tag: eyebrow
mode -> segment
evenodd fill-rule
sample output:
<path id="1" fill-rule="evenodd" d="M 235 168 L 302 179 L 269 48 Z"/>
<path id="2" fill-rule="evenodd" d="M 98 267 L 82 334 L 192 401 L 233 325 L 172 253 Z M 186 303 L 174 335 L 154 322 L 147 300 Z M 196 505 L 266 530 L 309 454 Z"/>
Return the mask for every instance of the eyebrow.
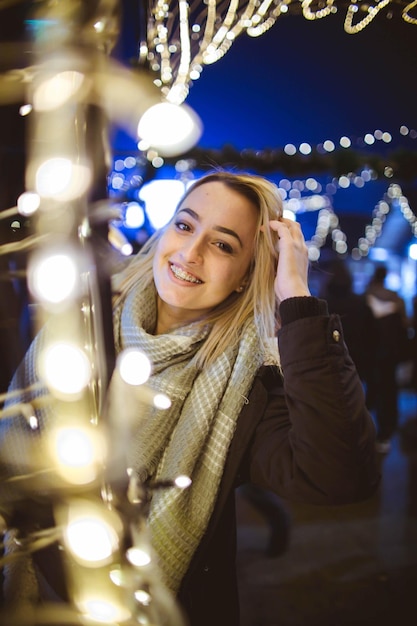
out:
<path id="1" fill-rule="evenodd" d="M 230 235 L 236 239 L 239 243 L 243 249 L 243 244 L 238 234 L 233 230 L 220 225 L 215 225 L 213 228 L 215 231 Z M 185 207 L 179 210 L 178 213 L 185 212 L 189 214 L 192 218 L 199 222 L 200 222 L 200 217 L 195 211 L 190 208 Z"/>

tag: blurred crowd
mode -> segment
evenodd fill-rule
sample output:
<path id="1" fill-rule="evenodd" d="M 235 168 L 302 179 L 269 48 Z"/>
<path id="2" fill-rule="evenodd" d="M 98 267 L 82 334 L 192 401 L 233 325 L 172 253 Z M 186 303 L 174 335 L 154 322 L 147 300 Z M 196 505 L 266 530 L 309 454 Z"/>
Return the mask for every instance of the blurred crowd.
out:
<path id="1" fill-rule="evenodd" d="M 391 440 L 398 428 L 399 418 L 399 410 L 398 401 L 400 388 L 404 384 L 417 391 L 417 295 L 413 301 L 413 315 L 407 316 L 404 299 L 395 291 L 387 287 L 386 282 L 388 271 L 384 264 L 377 265 L 363 293 L 359 294 L 354 291 L 352 274 L 343 259 L 332 262 L 328 272 L 328 278 L 324 285 L 322 296 L 327 300 L 330 312 L 341 314 L 345 340 L 364 385 L 367 405 L 374 418 L 378 435 L 377 447 L 381 453 L 386 453 L 390 450 Z M 406 366 L 407 373 L 406 380 L 400 380 L 399 369 Z"/>

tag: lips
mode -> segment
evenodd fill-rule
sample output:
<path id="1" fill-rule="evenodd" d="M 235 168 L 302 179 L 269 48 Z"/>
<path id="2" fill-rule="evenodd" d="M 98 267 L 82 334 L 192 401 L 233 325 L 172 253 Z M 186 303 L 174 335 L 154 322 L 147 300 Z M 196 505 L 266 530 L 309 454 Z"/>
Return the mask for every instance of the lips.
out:
<path id="1" fill-rule="evenodd" d="M 170 268 L 174 276 L 178 279 L 188 283 L 197 284 L 201 284 L 204 282 L 193 275 L 189 273 L 182 268 L 170 262 Z"/>

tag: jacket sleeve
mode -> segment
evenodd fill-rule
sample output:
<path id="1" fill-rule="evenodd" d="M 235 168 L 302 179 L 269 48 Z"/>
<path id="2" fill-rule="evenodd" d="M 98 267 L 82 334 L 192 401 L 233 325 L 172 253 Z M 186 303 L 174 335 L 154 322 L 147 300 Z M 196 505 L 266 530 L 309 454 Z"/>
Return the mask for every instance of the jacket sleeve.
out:
<path id="1" fill-rule="evenodd" d="M 316 504 L 344 504 L 368 498 L 376 489 L 380 478 L 375 451 L 375 425 L 366 407 L 363 388 L 344 342 L 342 325 L 338 315 L 328 315 L 326 303 L 313 297 L 286 299 L 280 306 L 282 325 L 278 337 L 282 373 L 269 374 L 266 381 L 268 400 L 265 412 L 254 434 L 249 455 L 251 480 L 261 486 L 271 489 L 284 498 Z"/>

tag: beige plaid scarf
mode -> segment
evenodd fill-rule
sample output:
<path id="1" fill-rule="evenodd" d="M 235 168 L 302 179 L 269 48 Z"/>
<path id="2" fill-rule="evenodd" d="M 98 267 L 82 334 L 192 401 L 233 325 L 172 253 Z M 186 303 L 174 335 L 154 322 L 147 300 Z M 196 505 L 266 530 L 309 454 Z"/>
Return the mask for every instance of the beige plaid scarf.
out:
<path id="1" fill-rule="evenodd" d="M 212 364 L 200 371 L 196 365 L 196 355 L 210 328 L 191 324 L 164 335 L 154 336 L 149 334 L 156 325 L 156 293 L 153 285 L 141 293 L 133 287 L 115 312 L 115 338 L 117 352 L 129 347 L 136 347 L 144 351 L 152 362 L 153 372 L 149 383 L 152 388 L 169 396 L 172 404 L 168 411 L 145 407 L 145 415 L 137 415 L 141 425 L 132 435 L 132 444 L 127 453 L 128 463 L 139 475 L 141 479 L 173 479 L 180 475 L 188 475 L 192 480 L 191 486 L 184 490 L 174 488 L 158 490 L 153 494 L 148 521 L 151 542 L 157 555 L 160 570 L 165 583 L 173 592 L 177 592 L 195 551 L 207 527 L 217 494 L 228 451 L 242 407 L 251 389 L 256 372 L 262 361 L 257 334 L 254 325 L 248 325 L 239 344 L 229 349 Z"/>

